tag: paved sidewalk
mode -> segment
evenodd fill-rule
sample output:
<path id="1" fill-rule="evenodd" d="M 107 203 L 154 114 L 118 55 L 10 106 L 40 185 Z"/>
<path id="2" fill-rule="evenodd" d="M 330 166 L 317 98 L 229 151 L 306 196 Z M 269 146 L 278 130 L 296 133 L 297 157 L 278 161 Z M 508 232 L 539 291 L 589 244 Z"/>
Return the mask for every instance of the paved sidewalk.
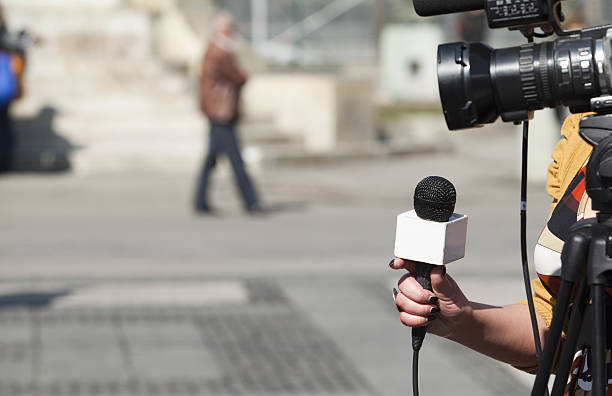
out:
<path id="1" fill-rule="evenodd" d="M 302 316 L 284 298 L 274 284 L 263 282 L 245 282 L 245 288 L 251 291 L 248 303 L 237 304 L 235 300 L 208 305 L 203 300 L 201 307 L 195 304 L 199 296 L 193 295 L 190 304 L 177 304 L 174 300 L 164 304 L 110 304 L 106 306 L 65 308 L 43 308 L 4 310 L 0 313 L 0 327 L 4 336 L 1 352 L 0 394 L 109 394 L 156 394 L 173 395 L 214 394 L 333 394 L 338 393 L 371 394 L 373 388 L 338 348 L 331 338 Z M 200 282 L 203 290 L 211 286 L 211 282 Z M 177 282 L 175 286 L 179 291 L 184 282 Z M 57 296 L 57 303 L 65 297 Z"/>
<path id="2" fill-rule="evenodd" d="M 167 302 L 160 302 L 159 296 L 137 297 L 131 302 L 118 301 L 117 294 L 89 293 L 106 282 L 90 282 L 46 288 L 46 292 L 4 294 L 0 299 L 0 332 L 3 336 L 0 347 L 0 395 L 134 395 L 138 394 L 167 395 L 267 395 L 276 394 L 299 395 L 404 395 L 409 384 L 410 360 L 409 332 L 398 323 L 384 281 L 360 278 L 298 278 L 279 280 L 209 281 L 180 280 L 165 282 Z M 525 394 L 527 390 L 508 369 L 451 343 L 428 336 L 422 355 L 421 389 L 424 395 L 463 394 Z M 135 292 L 158 289 L 158 282 L 112 280 L 114 290 L 129 285 Z M 212 287 L 227 297 L 210 301 L 208 292 Z M 185 290 L 199 285 L 202 292 L 185 294 Z M 91 301 L 91 306 L 66 302 Z"/>
<path id="3" fill-rule="evenodd" d="M 267 216 L 252 218 L 242 213 L 230 178 L 221 169 L 215 182 L 213 201 L 220 210 L 220 217 L 198 217 L 188 208 L 195 175 L 103 174 L 92 176 L 9 175 L 0 179 L 2 226 L 0 234 L 0 395 L 410 395 L 411 354 L 408 329 L 400 325 L 391 298 L 391 286 L 400 275 L 386 267 L 393 250 L 395 215 L 410 208 L 413 188 L 424 175 L 439 174 L 450 178 L 458 189 L 457 211 L 470 215 L 467 257 L 448 268 L 471 299 L 501 304 L 523 299 L 518 242 L 518 184 L 515 180 L 517 141 L 510 130 L 484 131 L 452 136 L 454 152 L 357 162 L 267 169 L 253 172 L 266 202 L 276 209 Z M 429 336 L 421 355 L 421 395 L 525 395 L 529 382 L 514 369 L 482 357 L 458 345 Z M 532 247 L 550 203 L 540 184 L 530 187 L 529 241 Z"/>

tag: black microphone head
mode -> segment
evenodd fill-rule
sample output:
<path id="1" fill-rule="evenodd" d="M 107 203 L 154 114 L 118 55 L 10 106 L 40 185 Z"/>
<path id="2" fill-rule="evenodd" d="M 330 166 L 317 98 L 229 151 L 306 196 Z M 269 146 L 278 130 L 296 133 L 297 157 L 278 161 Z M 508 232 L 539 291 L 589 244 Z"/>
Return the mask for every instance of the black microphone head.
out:
<path id="1" fill-rule="evenodd" d="M 456 192 L 455 188 L 451 182 L 444 178 L 439 176 L 429 176 L 420 181 L 415 188 L 414 199 L 414 208 L 418 217 L 427 220 L 439 222 L 447 222 L 450 218 L 454 211 L 456 200 Z"/>

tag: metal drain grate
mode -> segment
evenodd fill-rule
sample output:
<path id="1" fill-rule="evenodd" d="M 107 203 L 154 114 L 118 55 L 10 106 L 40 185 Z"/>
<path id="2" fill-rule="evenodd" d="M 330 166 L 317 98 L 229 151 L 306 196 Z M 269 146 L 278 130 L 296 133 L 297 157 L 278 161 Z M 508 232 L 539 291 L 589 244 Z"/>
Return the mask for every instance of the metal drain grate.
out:
<path id="1" fill-rule="evenodd" d="M 319 330 L 286 300 L 277 286 L 265 281 L 247 282 L 249 293 L 255 296 L 250 304 L 227 307 L 162 307 L 95 309 L 30 310 L 26 309 L 0 311 L 0 396 L 155 395 L 316 395 L 370 395 L 376 393 L 328 336 Z"/>
<path id="2" fill-rule="evenodd" d="M 369 389 L 365 381 L 355 370 L 330 339 L 306 322 L 302 317 L 291 311 L 283 312 L 251 312 L 243 314 L 219 314 L 199 318 L 198 325 L 203 334 L 207 335 L 205 342 L 224 368 L 227 384 L 231 385 L 232 390 L 240 394 L 259 393 L 263 394 L 284 393 L 329 394 L 348 392 L 352 394 L 363 392 Z"/>

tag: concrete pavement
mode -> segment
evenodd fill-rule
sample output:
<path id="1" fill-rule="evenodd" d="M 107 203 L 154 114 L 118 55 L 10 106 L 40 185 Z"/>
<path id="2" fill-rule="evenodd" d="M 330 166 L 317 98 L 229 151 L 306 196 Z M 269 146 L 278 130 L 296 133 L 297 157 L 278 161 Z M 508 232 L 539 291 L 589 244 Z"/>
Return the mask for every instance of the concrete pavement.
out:
<path id="1" fill-rule="evenodd" d="M 523 298 L 518 237 L 519 186 L 515 178 L 519 149 L 514 129 L 503 126 L 448 136 L 453 150 L 432 154 L 297 167 L 264 168 L 253 172 L 265 200 L 275 211 L 264 217 L 244 216 L 224 164 L 214 182 L 213 200 L 221 215 L 201 218 L 189 210 L 194 174 L 94 174 L 87 176 L 14 174 L 0 178 L 0 253 L 0 395 L 182 394 L 231 395 L 410 395 L 410 355 L 409 330 L 400 325 L 391 298 L 391 286 L 400 275 L 386 267 L 392 255 L 395 215 L 411 207 L 412 190 L 421 177 L 436 173 L 452 180 L 458 191 L 457 211 L 470 215 L 467 257 L 448 267 L 470 298 L 497 304 L 511 303 Z M 522 395 L 528 393 L 528 381 L 515 370 L 482 357 L 458 345 L 429 336 L 421 355 L 421 395 Z M 540 184 L 530 187 L 529 239 L 532 247 L 546 216 L 549 200 Z"/>

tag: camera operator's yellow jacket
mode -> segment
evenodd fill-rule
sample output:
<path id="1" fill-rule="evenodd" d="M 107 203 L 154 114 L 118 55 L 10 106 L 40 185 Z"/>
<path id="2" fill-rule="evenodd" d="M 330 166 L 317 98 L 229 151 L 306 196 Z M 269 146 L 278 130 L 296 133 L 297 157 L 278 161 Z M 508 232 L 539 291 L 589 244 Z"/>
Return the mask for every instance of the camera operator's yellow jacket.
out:
<path id="1" fill-rule="evenodd" d="M 581 113 L 579 114 L 573 114 L 566 118 L 561 129 L 561 139 L 557 144 L 552 154 L 553 161 L 549 167 L 547 177 L 546 190 L 553 199 L 551 213 L 564 194 L 572 180 L 588 159 L 592 151 L 592 147 L 583 140 L 579 135 L 579 124 L 582 118 L 593 113 Z"/>
<path id="2" fill-rule="evenodd" d="M 581 119 L 592 113 L 571 114 L 565 121 L 561 129 L 561 138 L 554 149 L 552 156 L 553 161 L 549 167 L 547 176 L 546 189 L 548 193 L 553 199 L 547 223 L 541 234 L 536 247 L 535 261 L 538 278 L 532 281 L 535 309 L 549 327 L 551 323 L 553 310 L 556 302 L 555 298 L 560 282 L 560 255 L 565 238 L 559 234 L 564 234 L 572 223 L 583 218 L 587 197 L 584 185 L 584 168 L 593 148 L 581 138 L 578 132 Z M 528 372 L 535 373 L 538 367 L 520 368 Z M 561 222 L 557 219 L 564 216 Z M 558 228 L 564 228 L 559 233 Z M 526 300 L 520 302 L 526 305 Z"/>

